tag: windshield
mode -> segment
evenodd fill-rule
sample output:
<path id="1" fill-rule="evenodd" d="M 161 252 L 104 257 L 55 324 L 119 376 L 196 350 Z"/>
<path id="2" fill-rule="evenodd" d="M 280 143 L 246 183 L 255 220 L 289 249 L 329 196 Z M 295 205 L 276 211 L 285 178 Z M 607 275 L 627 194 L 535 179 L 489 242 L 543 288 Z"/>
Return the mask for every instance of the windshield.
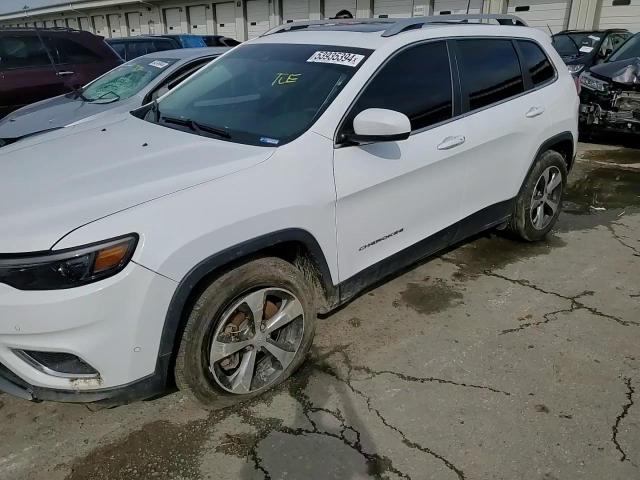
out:
<path id="1" fill-rule="evenodd" d="M 596 49 L 602 38 L 602 34 L 595 32 L 582 32 L 578 33 L 558 34 L 553 36 L 552 43 L 558 53 L 563 56 L 572 55 L 583 55 L 591 53 L 595 49 Z"/>
<path id="2" fill-rule="evenodd" d="M 371 50 L 346 47 L 286 44 L 258 44 L 238 47 L 200 71 L 165 97 L 153 112 L 147 113 L 146 118 L 170 127 L 201 134 L 207 134 L 235 142 L 266 146 L 275 146 L 287 143 L 306 131 L 342 89 L 370 54 Z"/>
<path id="3" fill-rule="evenodd" d="M 189 35 L 178 37 L 181 43 L 184 48 L 194 48 L 207 47 L 207 46 L 204 40 L 201 36 Z"/>
<path id="4" fill-rule="evenodd" d="M 115 68 L 85 87 L 82 92 L 85 99 L 92 102 L 111 102 L 128 98 L 136 94 L 171 65 L 176 62 L 176 59 L 158 58 L 137 58 Z"/>
<path id="5" fill-rule="evenodd" d="M 613 62 L 638 57 L 640 57 L 640 34 L 636 34 L 636 35 L 632 37 L 623 44 L 612 54 L 608 60 L 609 62 Z"/>

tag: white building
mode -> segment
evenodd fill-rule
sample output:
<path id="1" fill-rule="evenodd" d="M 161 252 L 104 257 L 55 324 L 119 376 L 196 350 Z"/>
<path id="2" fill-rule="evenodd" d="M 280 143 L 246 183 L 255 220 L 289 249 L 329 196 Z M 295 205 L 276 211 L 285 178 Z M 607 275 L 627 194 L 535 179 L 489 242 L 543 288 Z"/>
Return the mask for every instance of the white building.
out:
<path id="1" fill-rule="evenodd" d="M 232 0 L 207 1 L 189 0 L 60 0 L 51 0 L 47 6 L 12 12 L 0 6 L 0 26 L 14 26 L 67 27 L 88 30 L 105 37 L 116 37 L 166 33 L 220 34 L 242 40 L 253 38 L 279 24 L 308 19 L 320 19 L 333 17 L 341 10 L 349 10 L 356 18 L 422 16 L 452 13 L 513 13 L 523 18 L 532 26 L 554 33 L 564 29 L 626 28 L 634 32 L 640 31 L 640 0 Z"/>

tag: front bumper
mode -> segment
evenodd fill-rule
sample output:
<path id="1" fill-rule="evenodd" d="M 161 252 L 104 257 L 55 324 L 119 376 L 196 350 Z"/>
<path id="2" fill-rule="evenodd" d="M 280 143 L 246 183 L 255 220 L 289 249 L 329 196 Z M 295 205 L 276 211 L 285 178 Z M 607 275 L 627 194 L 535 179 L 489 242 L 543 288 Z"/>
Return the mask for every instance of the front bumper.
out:
<path id="1" fill-rule="evenodd" d="M 617 132 L 634 133 L 640 132 L 640 93 L 632 91 L 596 92 L 583 87 L 581 94 L 580 115 L 580 122 L 583 127 Z"/>
<path id="2" fill-rule="evenodd" d="M 159 366 L 158 355 L 161 335 L 168 306 L 177 283 L 132 262 L 123 271 L 108 279 L 73 289 L 50 291 L 21 291 L 0 283 L 0 390 L 32 400 L 82 401 L 99 401 L 115 397 L 127 397 L 127 392 L 147 393 L 157 387 L 166 374 Z M 44 352 L 62 352 L 77 356 L 98 372 L 94 377 L 62 375 L 39 368 L 26 360 L 19 354 L 22 350 Z"/>

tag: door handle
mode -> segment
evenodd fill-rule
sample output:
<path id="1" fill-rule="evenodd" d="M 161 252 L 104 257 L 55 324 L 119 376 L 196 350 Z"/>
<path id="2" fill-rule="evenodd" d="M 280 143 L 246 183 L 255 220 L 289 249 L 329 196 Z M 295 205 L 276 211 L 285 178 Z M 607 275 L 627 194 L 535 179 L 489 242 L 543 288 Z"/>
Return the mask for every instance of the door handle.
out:
<path id="1" fill-rule="evenodd" d="M 447 136 L 437 147 L 438 150 L 448 150 L 463 144 L 467 139 L 463 136 Z"/>
<path id="2" fill-rule="evenodd" d="M 545 110 L 543 107 L 535 106 L 533 107 L 532 107 L 526 112 L 525 116 L 528 118 L 533 118 L 543 114 Z"/>
<path id="3" fill-rule="evenodd" d="M 71 75 L 72 75 L 76 72 L 68 71 L 59 71 L 57 74 L 57 76 L 61 77 Z"/>

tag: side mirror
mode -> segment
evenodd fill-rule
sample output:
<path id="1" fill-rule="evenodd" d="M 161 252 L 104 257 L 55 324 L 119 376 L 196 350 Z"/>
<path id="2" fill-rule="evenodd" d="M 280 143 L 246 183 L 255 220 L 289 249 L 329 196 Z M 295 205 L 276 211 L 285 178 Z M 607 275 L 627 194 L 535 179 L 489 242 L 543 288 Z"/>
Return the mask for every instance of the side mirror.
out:
<path id="1" fill-rule="evenodd" d="M 383 142 L 404 140 L 408 138 L 411 132 L 411 126 L 409 118 L 405 115 L 399 112 L 387 109 L 371 108 L 360 112 L 353 120 L 354 133 L 348 135 L 348 140 L 359 142 Z"/>

